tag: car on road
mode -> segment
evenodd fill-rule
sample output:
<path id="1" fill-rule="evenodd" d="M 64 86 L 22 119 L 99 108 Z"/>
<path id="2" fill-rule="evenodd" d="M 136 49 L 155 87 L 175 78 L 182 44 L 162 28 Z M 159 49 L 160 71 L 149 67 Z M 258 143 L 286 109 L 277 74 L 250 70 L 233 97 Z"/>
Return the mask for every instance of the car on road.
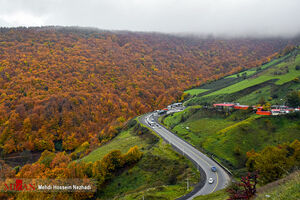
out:
<path id="1" fill-rule="evenodd" d="M 209 178 L 208 181 L 209 184 L 212 184 L 214 182 L 213 178 Z"/>
<path id="2" fill-rule="evenodd" d="M 147 123 L 151 126 L 154 126 L 156 123 L 152 121 L 151 121 Z"/>
<path id="3" fill-rule="evenodd" d="M 160 115 L 166 114 L 168 112 L 164 110 L 161 110 L 157 113 Z"/>
<path id="4" fill-rule="evenodd" d="M 212 166 L 211 169 L 213 172 L 216 172 L 217 170 L 215 166 Z"/>

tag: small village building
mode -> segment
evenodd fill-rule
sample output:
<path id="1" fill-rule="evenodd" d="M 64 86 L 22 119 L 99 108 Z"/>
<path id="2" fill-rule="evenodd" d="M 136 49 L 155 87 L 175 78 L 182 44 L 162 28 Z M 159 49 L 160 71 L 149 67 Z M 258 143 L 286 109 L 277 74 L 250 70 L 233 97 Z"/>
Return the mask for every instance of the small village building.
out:
<path id="1" fill-rule="evenodd" d="M 246 110 L 250 107 L 247 105 L 242 105 L 238 104 L 234 106 L 234 109 Z"/>
<path id="2" fill-rule="evenodd" d="M 272 115 L 272 112 L 270 111 L 266 111 L 258 110 L 257 109 L 256 114 L 261 115 Z"/>
<path id="3" fill-rule="evenodd" d="M 218 104 L 213 104 L 214 107 L 219 108 L 234 108 L 235 104 L 233 103 L 224 103 L 226 102 Z"/>

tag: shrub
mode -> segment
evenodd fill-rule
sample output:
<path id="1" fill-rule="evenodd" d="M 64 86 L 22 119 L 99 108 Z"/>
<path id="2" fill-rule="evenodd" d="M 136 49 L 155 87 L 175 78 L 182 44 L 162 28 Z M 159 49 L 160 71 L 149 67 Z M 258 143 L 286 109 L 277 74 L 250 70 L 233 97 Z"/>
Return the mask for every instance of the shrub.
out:
<path id="1" fill-rule="evenodd" d="M 265 184 L 276 180 L 282 177 L 284 174 L 293 169 L 293 167 L 299 167 L 300 156 L 300 143 L 297 139 L 293 143 L 280 145 L 276 147 L 272 146 L 269 146 L 263 149 L 261 152 L 257 153 L 253 151 L 247 153 L 248 160 L 246 164 L 248 170 L 250 171 L 259 170 L 261 178 L 260 179 L 263 184 Z"/>
<path id="2" fill-rule="evenodd" d="M 296 107 L 300 106 L 300 91 L 294 91 L 290 93 L 289 93 L 286 98 L 287 98 L 287 102 L 288 106 L 295 107 Z"/>

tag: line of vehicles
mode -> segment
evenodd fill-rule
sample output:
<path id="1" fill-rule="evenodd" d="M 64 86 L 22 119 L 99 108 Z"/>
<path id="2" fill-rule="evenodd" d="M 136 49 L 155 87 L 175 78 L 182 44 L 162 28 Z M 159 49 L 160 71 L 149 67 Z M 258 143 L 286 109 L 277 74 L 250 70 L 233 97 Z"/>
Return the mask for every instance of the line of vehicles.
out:
<path id="1" fill-rule="evenodd" d="M 167 114 L 169 114 L 175 112 L 179 112 L 184 110 L 185 108 L 182 103 L 173 103 L 175 104 L 168 105 L 167 108 L 165 108 L 161 110 L 157 110 L 153 112 L 150 116 L 146 118 L 147 123 L 152 127 L 156 127 L 159 128 L 160 126 L 156 121 L 155 123 L 154 116 L 162 115 Z M 214 183 L 214 179 L 210 177 L 209 179 L 208 177 L 208 182 L 209 184 L 213 184 Z M 211 169 L 212 172 L 217 172 L 217 168 L 214 166 L 212 166 Z"/>
<path id="2" fill-rule="evenodd" d="M 218 169 L 214 166 L 212 166 L 211 169 L 212 172 L 216 172 L 217 170 Z M 209 178 L 208 181 L 209 184 L 212 184 L 214 182 L 213 178 Z"/>
<path id="3" fill-rule="evenodd" d="M 182 103 L 173 103 L 175 104 L 168 105 L 166 108 L 159 110 L 154 111 L 153 114 L 149 115 L 151 116 L 147 118 L 147 120 L 148 124 L 153 127 L 159 127 L 159 123 L 158 125 L 154 120 L 153 116 L 157 116 L 166 114 L 170 114 L 170 113 L 183 111 L 185 108 Z"/>

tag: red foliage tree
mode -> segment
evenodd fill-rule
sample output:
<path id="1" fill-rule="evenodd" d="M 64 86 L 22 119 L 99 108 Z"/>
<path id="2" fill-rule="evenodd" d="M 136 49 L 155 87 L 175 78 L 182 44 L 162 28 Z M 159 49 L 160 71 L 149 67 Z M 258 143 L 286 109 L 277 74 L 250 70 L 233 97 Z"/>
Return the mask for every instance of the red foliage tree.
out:
<path id="1" fill-rule="evenodd" d="M 253 173 L 248 173 L 248 175 L 244 177 L 241 178 L 241 182 L 239 183 L 235 183 L 226 191 L 228 192 L 230 197 L 229 198 L 228 200 L 247 200 L 249 199 L 256 194 L 256 187 L 258 175 L 257 171 Z"/>

